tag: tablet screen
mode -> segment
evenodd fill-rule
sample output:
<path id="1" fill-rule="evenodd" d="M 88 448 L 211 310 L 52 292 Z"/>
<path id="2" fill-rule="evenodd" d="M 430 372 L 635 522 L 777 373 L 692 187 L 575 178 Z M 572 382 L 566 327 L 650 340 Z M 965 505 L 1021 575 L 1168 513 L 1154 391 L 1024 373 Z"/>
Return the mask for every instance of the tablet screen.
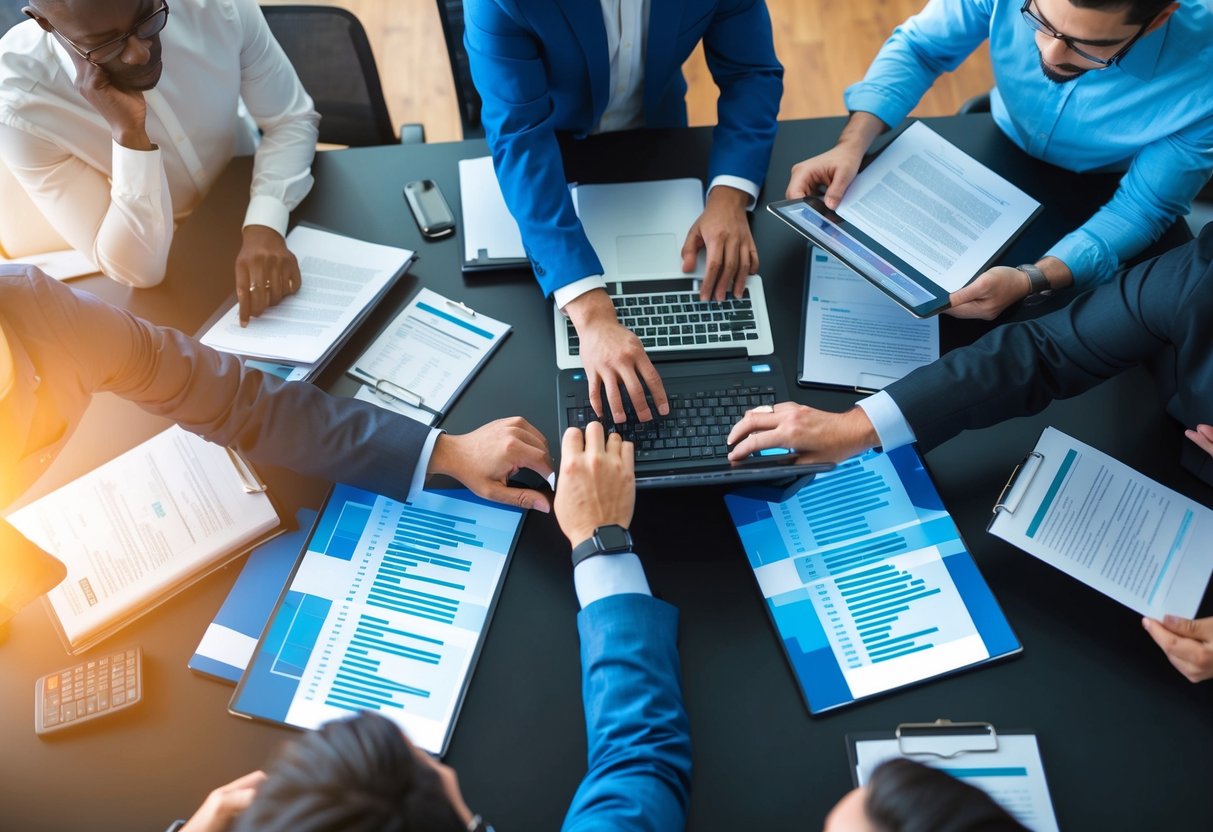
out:
<path id="1" fill-rule="evenodd" d="M 307 729 L 366 710 L 376 711 L 402 725 L 415 745 L 433 753 L 444 752 L 521 526 L 522 510 L 486 502 L 465 490 L 427 491 L 404 503 L 342 484 L 331 492 L 302 555 L 271 617 L 231 703 L 235 713 Z"/>
<path id="2" fill-rule="evenodd" d="M 1020 645 L 964 544 L 916 450 L 910 446 L 887 453 L 868 452 L 821 474 L 790 497 L 755 486 L 726 495 L 726 502 L 776 629 L 811 712 L 818 713 L 1020 651 Z"/>

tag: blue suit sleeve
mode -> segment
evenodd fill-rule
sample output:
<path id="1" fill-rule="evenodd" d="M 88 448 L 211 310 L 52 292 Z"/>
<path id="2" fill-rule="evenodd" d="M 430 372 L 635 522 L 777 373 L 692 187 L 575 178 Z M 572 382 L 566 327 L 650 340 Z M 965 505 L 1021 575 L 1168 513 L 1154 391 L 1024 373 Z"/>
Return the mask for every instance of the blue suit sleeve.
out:
<path id="1" fill-rule="evenodd" d="M 1072 397 L 1127 369 L 1169 351 L 1199 353 L 1180 360 L 1185 367 L 1208 366 L 1208 320 L 1213 311 L 1213 225 L 1209 225 L 1197 240 L 1133 268 L 1115 283 L 1105 284 L 1077 297 L 1071 304 L 1039 319 L 1000 326 L 970 346 L 954 351 L 885 388 L 906 417 L 923 448 L 931 448 L 964 430 L 989 426 L 1015 416 L 1036 414 L 1054 400 Z M 1183 398 L 1202 388 L 1202 376 L 1184 379 L 1174 375 L 1159 380 L 1174 398 L 1167 407 L 1179 419 L 1182 411 L 1198 412 L 1199 408 L 1182 406 Z"/>
<path id="2" fill-rule="evenodd" d="M 578 616 L 581 645 L 584 702 L 588 745 L 588 771 L 574 797 L 563 826 L 564 832 L 585 832 L 589 830 L 649 830 L 667 832 L 685 827 L 690 788 L 691 756 L 688 721 L 681 695 L 677 646 L 677 610 L 665 603 L 644 595 L 614 595 L 588 605 Z"/>
<path id="3" fill-rule="evenodd" d="M 777 129 L 777 119 L 783 88 L 783 69 L 775 54 L 770 17 L 765 3 L 760 0 L 744 0 L 731 9 L 717 11 L 703 38 L 706 62 L 720 92 L 717 104 L 718 122 L 713 132 L 713 146 L 709 163 L 708 182 L 723 174 L 735 176 L 761 184 L 765 178 Z"/>
<path id="4" fill-rule="evenodd" d="M 473 80 L 483 102 L 481 116 L 504 199 L 516 221 L 533 268 L 545 296 L 560 287 L 590 275 L 602 274 L 602 266 L 577 218 L 568 189 L 554 124 L 554 107 L 539 43 L 532 32 L 512 18 L 496 0 L 469 0 L 465 4 L 465 42 Z"/>

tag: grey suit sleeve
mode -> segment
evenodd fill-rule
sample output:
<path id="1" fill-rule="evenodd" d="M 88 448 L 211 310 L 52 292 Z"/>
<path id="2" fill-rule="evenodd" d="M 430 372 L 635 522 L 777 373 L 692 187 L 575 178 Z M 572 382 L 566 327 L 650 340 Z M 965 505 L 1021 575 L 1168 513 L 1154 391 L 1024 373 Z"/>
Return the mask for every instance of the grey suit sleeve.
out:
<path id="1" fill-rule="evenodd" d="M 1208 302 L 1192 304 L 1192 297 L 1207 298 L 1213 288 L 1213 229 L 1212 225 L 1195 241 L 1136 267 L 1117 280 L 1081 295 L 1066 307 L 1036 320 L 1001 326 L 968 347 L 954 351 L 886 388 L 912 427 L 921 446 L 928 449 L 967 429 L 982 428 L 1013 417 L 1039 412 L 1053 400 L 1072 397 L 1133 366 L 1171 352 L 1188 341 L 1190 332 L 1200 332 L 1197 309 L 1208 308 Z"/>
<path id="2" fill-rule="evenodd" d="M 429 427 L 365 403 L 331 396 L 308 383 L 282 381 L 242 367 L 239 359 L 204 346 L 178 331 L 154 325 L 85 293 L 78 292 L 39 275 L 31 278 L 46 325 L 57 330 L 64 373 L 74 372 L 88 391 L 111 391 L 216 443 L 237 448 L 252 461 L 279 465 L 301 473 L 347 483 L 400 499 L 406 497 Z"/>

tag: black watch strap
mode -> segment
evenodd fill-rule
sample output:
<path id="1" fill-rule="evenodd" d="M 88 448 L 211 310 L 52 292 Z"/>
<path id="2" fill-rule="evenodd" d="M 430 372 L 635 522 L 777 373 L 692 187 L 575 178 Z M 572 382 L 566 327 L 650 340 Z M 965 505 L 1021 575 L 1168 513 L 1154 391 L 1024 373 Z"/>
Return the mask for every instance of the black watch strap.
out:
<path id="1" fill-rule="evenodd" d="M 1029 293 L 1024 301 L 1029 304 L 1038 303 L 1051 296 L 1053 292 L 1051 285 L 1041 269 L 1034 264 L 1024 264 L 1016 267 L 1016 268 L 1027 275 L 1029 282 Z"/>
<path id="2" fill-rule="evenodd" d="M 596 528 L 592 536 L 588 539 L 576 545 L 572 551 L 572 564 L 575 568 L 579 563 L 588 558 L 605 554 L 618 554 L 632 551 L 633 547 L 631 535 L 627 529 L 617 524 L 612 524 Z"/>

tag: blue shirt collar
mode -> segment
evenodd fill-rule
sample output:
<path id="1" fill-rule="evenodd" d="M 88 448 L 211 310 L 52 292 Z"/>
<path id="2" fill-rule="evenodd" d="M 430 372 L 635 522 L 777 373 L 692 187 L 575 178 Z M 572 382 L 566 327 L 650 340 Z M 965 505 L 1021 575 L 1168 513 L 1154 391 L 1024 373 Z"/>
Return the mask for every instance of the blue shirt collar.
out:
<path id="1" fill-rule="evenodd" d="M 1171 29 L 1172 20 L 1168 19 L 1161 27 L 1138 40 L 1119 63 L 1119 68 L 1128 74 L 1143 81 L 1148 81 L 1155 75 L 1163 49 Z M 1181 6 L 1174 14 L 1182 14 L 1185 9 Z"/>

